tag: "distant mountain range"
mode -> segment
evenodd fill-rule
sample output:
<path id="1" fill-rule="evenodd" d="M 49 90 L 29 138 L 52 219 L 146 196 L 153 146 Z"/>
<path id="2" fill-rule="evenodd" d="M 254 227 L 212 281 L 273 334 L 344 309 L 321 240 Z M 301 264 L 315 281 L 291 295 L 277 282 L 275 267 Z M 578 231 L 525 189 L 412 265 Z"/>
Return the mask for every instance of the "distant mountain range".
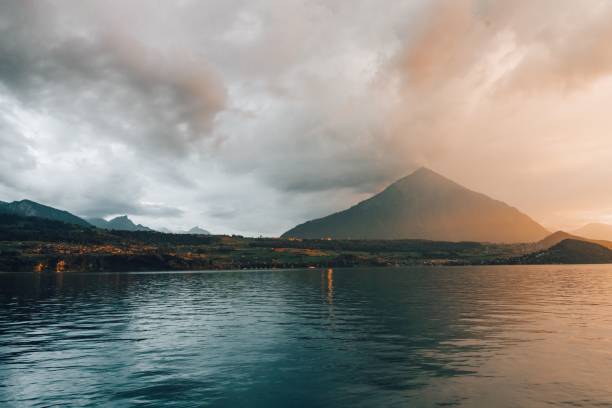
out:
<path id="1" fill-rule="evenodd" d="M 141 224 L 136 224 L 126 215 L 116 217 L 110 220 L 106 220 L 102 218 L 91 218 L 83 219 L 67 211 L 61 210 L 29 200 L 22 200 L 9 203 L 0 200 L 0 214 L 11 214 L 28 217 L 35 217 L 67 223 L 85 227 L 94 227 L 107 230 L 130 231 L 156 231 Z M 202 235 L 211 235 L 208 231 L 196 226 L 187 231 L 180 231 L 175 233 L 183 234 Z M 173 233 L 165 228 L 159 232 L 169 233 Z"/>
<path id="2" fill-rule="evenodd" d="M 171 234 L 181 234 L 202 235 L 210 235 L 212 234 L 208 231 L 203 229 L 197 226 L 194 227 L 188 230 L 177 230 L 173 231 L 167 228 L 162 228 L 161 227 L 160 232 Z"/>
<path id="3" fill-rule="evenodd" d="M 592 223 L 587 225 L 572 232 L 573 234 L 595 240 L 601 240 L 612 241 L 612 225 L 600 223 Z"/>
<path id="4" fill-rule="evenodd" d="M 6 213 L 30 217 L 36 217 L 53 220 L 85 227 L 90 227 L 91 225 L 85 220 L 66 211 L 57 209 L 28 200 L 23 200 L 19 201 L 15 201 L 10 203 L 0 202 L 0 213 Z"/>
<path id="5" fill-rule="evenodd" d="M 90 224 L 98 228 L 109 230 L 138 231 L 155 231 L 150 228 L 140 224 L 136 224 L 131 220 L 129 219 L 127 215 L 122 215 L 124 216 L 119 216 L 108 221 L 104 219 L 100 218 L 92 218 L 86 219 Z"/>
<path id="6" fill-rule="evenodd" d="M 397 181 L 378 194 L 346 210 L 299 225 L 283 234 L 283 238 L 319 238 L 383 240 L 392 239 L 414 239 L 457 242 L 464 241 L 502 243 L 532 243 L 534 250 L 547 250 L 566 240 L 581 241 L 601 246 L 612 250 L 612 225 L 602 224 L 589 224 L 571 233 L 560 231 L 550 235 L 548 231 L 526 215 L 504 203 L 468 189 L 426 168 L 421 168 L 412 174 Z M 0 201 L 0 214 L 12 214 L 20 216 L 35 217 L 72 224 L 82 227 L 94 227 L 107 230 L 130 231 L 155 231 L 149 227 L 135 223 L 126 215 L 116 217 L 110 220 L 99 218 L 84 219 L 69 212 L 27 200 L 9 202 Z M 161 227 L 160 232 L 172 234 L 211 235 L 209 231 L 196 226 L 188 230 L 172 231 Z"/>
<path id="7" fill-rule="evenodd" d="M 346 210 L 299 225 L 285 233 L 282 237 L 309 238 L 368 239 L 423 239 L 441 241 L 471 241 L 501 243 L 536 242 L 546 237 L 549 233 L 546 229 L 526 215 L 502 202 L 470 190 L 428 169 L 422 168 L 412 174 L 395 182 L 380 193 Z"/>

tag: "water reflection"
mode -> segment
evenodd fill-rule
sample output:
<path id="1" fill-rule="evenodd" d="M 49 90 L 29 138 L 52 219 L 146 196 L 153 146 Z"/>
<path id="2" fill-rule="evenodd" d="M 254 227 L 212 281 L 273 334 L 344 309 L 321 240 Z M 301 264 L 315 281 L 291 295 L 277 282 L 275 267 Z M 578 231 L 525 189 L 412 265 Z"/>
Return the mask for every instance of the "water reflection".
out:
<path id="1" fill-rule="evenodd" d="M 329 268 L 328 270 L 327 268 L 327 301 L 329 305 L 333 304 L 333 290 L 334 292 L 333 283 L 333 269 Z"/>
<path id="2" fill-rule="evenodd" d="M 609 340 L 612 336 L 612 270 L 608 267 L 499 267 L 491 268 L 437 268 L 251 272 L 127 274 L 0 274 L 0 405 L 114 405 L 151 404 L 245 406 L 305 405 L 400 406 L 464 405 L 469 406 L 546 406 L 564 403 L 580 407 L 612 403 L 612 374 L 607 366 L 612 356 Z"/>

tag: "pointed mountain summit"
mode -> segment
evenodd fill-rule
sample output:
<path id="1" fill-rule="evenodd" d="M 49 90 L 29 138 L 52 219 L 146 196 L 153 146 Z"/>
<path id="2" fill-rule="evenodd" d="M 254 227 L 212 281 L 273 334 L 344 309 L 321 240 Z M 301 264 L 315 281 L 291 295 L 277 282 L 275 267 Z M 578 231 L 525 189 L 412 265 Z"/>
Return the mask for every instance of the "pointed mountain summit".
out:
<path id="1" fill-rule="evenodd" d="M 210 232 L 206 230 L 199 227 L 200 226 L 195 226 L 186 232 L 187 234 L 202 235 L 210 235 Z"/>
<path id="2" fill-rule="evenodd" d="M 153 231 L 152 229 L 147 227 L 140 224 L 136 224 L 126 215 L 122 215 L 124 216 L 119 216 L 108 221 L 102 218 L 91 218 L 87 221 L 98 228 L 109 230 L 136 231 Z"/>
<path id="3" fill-rule="evenodd" d="M 283 237 L 307 238 L 368 239 L 421 239 L 445 241 L 470 241 L 503 243 L 536 242 L 546 237 L 550 233 L 529 217 L 504 203 L 468 189 L 426 168 L 421 168 L 412 174 L 397 181 L 378 194 L 346 210 L 299 225 L 284 234 Z"/>
<path id="4" fill-rule="evenodd" d="M 599 245 L 607 248 L 612 250 L 612 241 L 602 240 L 595 240 L 575 235 L 562 231 L 557 231 L 547 237 L 536 244 L 536 248 L 544 250 L 549 249 L 554 246 L 566 240 L 580 241 L 587 242 Z"/>
<path id="5" fill-rule="evenodd" d="M 570 239 L 566 239 L 546 250 L 530 254 L 519 258 L 519 263 L 526 264 L 605 264 L 612 263 L 612 251 L 604 246 L 589 241 Z"/>

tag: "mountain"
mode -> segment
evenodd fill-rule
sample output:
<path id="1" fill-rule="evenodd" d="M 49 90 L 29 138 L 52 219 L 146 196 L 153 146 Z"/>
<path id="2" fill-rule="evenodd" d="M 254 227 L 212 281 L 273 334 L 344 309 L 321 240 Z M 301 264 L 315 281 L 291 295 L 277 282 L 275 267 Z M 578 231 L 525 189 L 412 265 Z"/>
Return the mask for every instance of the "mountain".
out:
<path id="1" fill-rule="evenodd" d="M 573 230 L 573 234 L 585 237 L 590 239 L 601 240 L 605 240 L 612 241 L 612 225 L 600 223 L 591 223 L 580 228 L 574 231 Z"/>
<path id="2" fill-rule="evenodd" d="M 309 238 L 386 239 L 424 239 L 442 241 L 470 241 L 503 243 L 536 242 L 547 236 L 549 232 L 529 217 L 504 203 L 468 189 L 426 168 L 421 168 L 412 174 L 395 182 L 380 193 L 346 210 L 299 225 L 284 234 L 282 237 Z"/>
<path id="3" fill-rule="evenodd" d="M 60 221 L 66 223 L 78 225 L 84 227 L 91 227 L 91 225 L 83 219 L 76 216 L 66 211 L 57 209 L 52 207 L 40 204 L 30 200 L 22 200 L 9 203 L 0 202 L 0 212 L 28 217 L 37 217 L 51 220 Z"/>
<path id="4" fill-rule="evenodd" d="M 566 239 L 546 250 L 519 258 L 518 263 L 525 264 L 599 264 L 612 263 L 612 250 L 598 244 L 580 240 L 570 239 Z"/>
<path id="5" fill-rule="evenodd" d="M 569 239 L 574 240 L 592 243 L 605 247 L 612 250 L 612 242 L 603 240 L 594 240 L 575 235 L 562 231 L 557 231 L 537 243 L 536 246 L 538 250 L 545 250 L 550 248 L 560 243 L 561 242 Z"/>
<path id="6" fill-rule="evenodd" d="M 87 220 L 93 225 L 98 228 L 109 230 L 137 231 L 153 231 L 152 229 L 147 227 L 140 224 L 136 224 L 125 215 L 114 218 L 109 221 L 101 218 L 91 218 Z"/>
<path id="7" fill-rule="evenodd" d="M 210 232 L 201 228 L 197 226 L 195 226 L 186 232 L 187 234 L 204 235 L 210 235 Z"/>
<path id="8" fill-rule="evenodd" d="M 188 234 L 193 235 L 211 235 L 209 231 L 203 229 L 197 226 L 194 227 L 188 230 L 171 230 L 167 228 L 163 227 L 158 229 L 158 231 L 163 233 L 170 234 L 180 234 L 184 235 Z"/>
<path id="9" fill-rule="evenodd" d="M 86 221 L 90 224 L 98 228 L 105 229 L 109 222 L 102 218 L 87 218 Z"/>
<path id="10" fill-rule="evenodd" d="M 585 239 L 568 233 L 564 231 L 558 231 L 546 237 L 537 243 L 535 244 L 539 250 L 545 250 L 550 248 L 556 245 L 565 240 L 570 239 L 576 240 L 589 241 Z"/>
<path id="11" fill-rule="evenodd" d="M 51 219 L 38 217 L 24 216 L 12 213 L 6 213 L 0 212 L 0 242 L 19 241 L 24 242 L 28 241 L 43 242 L 77 242 L 81 243 L 88 242 L 98 243 L 107 242 L 107 236 L 103 236 L 94 228 L 90 225 L 86 227 L 72 223 L 68 223 Z M 3 251 L 0 248 L 0 255 Z"/>

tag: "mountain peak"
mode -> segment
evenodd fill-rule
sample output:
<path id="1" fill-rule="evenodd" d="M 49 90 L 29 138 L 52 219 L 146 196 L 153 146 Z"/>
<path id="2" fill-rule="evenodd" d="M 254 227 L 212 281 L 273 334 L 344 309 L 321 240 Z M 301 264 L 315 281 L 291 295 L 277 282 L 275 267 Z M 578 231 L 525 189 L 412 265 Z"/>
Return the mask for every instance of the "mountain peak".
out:
<path id="1" fill-rule="evenodd" d="M 126 215 L 121 215 L 123 216 L 118 216 L 110 220 L 109 219 L 109 224 L 113 225 L 122 226 L 133 226 L 135 225 L 130 218 Z"/>
<path id="2" fill-rule="evenodd" d="M 0 210 L 1 211 L 23 216 L 44 218 L 87 227 L 91 226 L 84 220 L 64 210 L 57 209 L 46 205 L 41 204 L 31 200 L 24 199 L 19 201 L 15 201 L 10 203 L 3 203 Z"/>
<path id="3" fill-rule="evenodd" d="M 560 230 L 551 234 L 540 241 L 536 244 L 539 248 L 548 249 L 554 246 L 567 239 L 581 239 L 581 238 L 561 230 Z"/>
<path id="4" fill-rule="evenodd" d="M 439 184 L 443 183 L 455 185 L 459 185 L 458 184 L 444 176 L 426 167 L 420 167 L 412 173 L 396 181 L 394 184 L 403 184 L 407 182 L 412 182 L 416 181 L 424 183 L 435 183 Z"/>
<path id="5" fill-rule="evenodd" d="M 412 173 L 412 175 L 425 175 L 430 174 L 439 175 L 439 174 L 427 167 L 423 166 L 421 166 Z"/>
<path id="6" fill-rule="evenodd" d="M 123 216 L 118 216 L 108 221 L 102 218 L 93 218 L 87 219 L 91 224 L 99 228 L 110 230 L 140 231 L 154 231 L 147 227 L 140 224 L 136 224 L 126 215 L 121 215 Z"/>
<path id="7" fill-rule="evenodd" d="M 378 194 L 348 209 L 326 217 L 301 224 L 283 235 L 287 237 L 312 238 L 329 237 L 343 239 L 422 239 L 444 241 L 469 241 L 513 243 L 518 242 L 536 242 L 548 235 L 548 231 L 524 214 L 512 207 L 479 193 L 470 190 L 443 176 L 423 166 L 411 174 L 397 181 Z"/>
<path id="8" fill-rule="evenodd" d="M 421 167 L 412 173 L 398 180 L 389 186 L 382 194 L 388 194 L 393 191 L 399 191 L 404 194 L 417 195 L 436 195 L 456 193 L 460 191 L 471 191 L 464 187 L 444 176 L 426 167 Z"/>
<path id="9" fill-rule="evenodd" d="M 205 235 L 210 235 L 210 232 L 199 227 L 200 226 L 196 226 L 187 231 L 188 234 Z"/>
<path id="10" fill-rule="evenodd" d="M 537 243 L 537 247 L 544 249 L 548 249 L 558 244 L 563 241 L 568 239 L 587 242 L 594 243 L 603 246 L 607 248 L 612 249 L 612 242 L 609 240 L 602 240 L 592 239 L 588 237 L 580 236 L 572 233 L 568 233 L 564 231 L 557 231 L 547 237 L 541 241 Z"/>

